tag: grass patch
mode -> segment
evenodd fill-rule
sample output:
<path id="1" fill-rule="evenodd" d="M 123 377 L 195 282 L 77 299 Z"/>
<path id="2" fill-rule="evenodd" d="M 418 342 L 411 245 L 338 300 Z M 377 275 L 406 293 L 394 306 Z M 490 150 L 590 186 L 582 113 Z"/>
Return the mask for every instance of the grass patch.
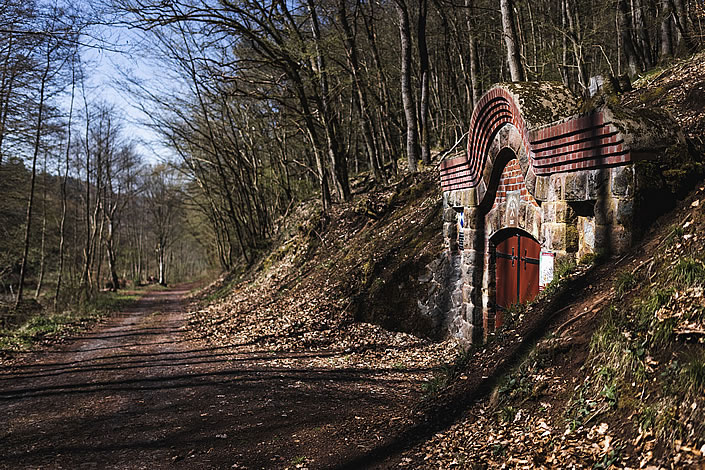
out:
<path id="1" fill-rule="evenodd" d="M 82 329 L 94 323 L 110 313 L 122 310 L 140 297 L 136 295 L 110 292 L 101 292 L 94 299 L 82 306 L 78 306 L 63 312 L 54 313 L 44 310 L 38 312 L 19 326 L 0 330 L 0 353 L 9 353 L 13 351 L 23 351 L 44 340 L 53 338 Z"/>
<path id="2" fill-rule="evenodd" d="M 637 277 L 629 271 L 624 272 L 620 273 L 615 281 L 615 290 L 616 296 L 620 298 L 637 286 Z"/>
<path id="3" fill-rule="evenodd" d="M 699 261 L 691 257 L 684 257 L 678 262 L 670 273 L 670 279 L 679 285 L 684 287 L 688 287 L 705 284 L 705 265 Z"/>
<path id="4" fill-rule="evenodd" d="M 687 396 L 696 397 L 702 397 L 705 393 L 705 351 L 702 350 L 691 355 L 683 366 L 680 376 L 680 386 L 682 390 Z"/>

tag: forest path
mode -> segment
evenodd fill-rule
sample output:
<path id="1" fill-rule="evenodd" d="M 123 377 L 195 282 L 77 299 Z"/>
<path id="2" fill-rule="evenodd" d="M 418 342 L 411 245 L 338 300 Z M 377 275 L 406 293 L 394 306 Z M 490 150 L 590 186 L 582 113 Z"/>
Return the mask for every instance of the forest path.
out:
<path id="1" fill-rule="evenodd" d="M 8 366 L 0 367 L 0 415 L 4 424 L 0 429 L 0 468 L 284 468 L 291 467 L 326 468 L 344 463 L 349 457 L 369 450 L 384 436 L 375 436 L 376 423 L 399 417 L 418 396 L 415 371 L 391 375 L 387 371 L 310 367 L 311 360 L 337 356 L 340 352 L 315 352 L 287 353 L 268 351 L 253 345 L 213 347 L 190 332 L 184 309 L 189 286 L 150 293 L 97 328 L 44 351 L 32 353 Z"/>

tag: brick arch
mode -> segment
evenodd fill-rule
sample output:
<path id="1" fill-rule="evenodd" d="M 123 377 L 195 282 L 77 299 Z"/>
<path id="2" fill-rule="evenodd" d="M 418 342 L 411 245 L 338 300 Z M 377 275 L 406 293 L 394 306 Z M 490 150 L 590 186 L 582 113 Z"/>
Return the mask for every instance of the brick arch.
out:
<path id="1" fill-rule="evenodd" d="M 537 240 L 542 241 L 541 230 L 542 215 L 540 206 L 526 184 L 525 178 L 519 160 L 512 151 L 505 148 L 499 161 L 504 163 L 497 165 L 498 169 L 495 173 L 491 187 L 486 195 L 482 213 L 485 220 L 485 240 L 492 238 L 500 231 L 507 228 L 518 228 L 530 234 Z M 511 192 L 519 195 L 515 222 L 510 221 L 507 215 L 509 198 Z"/>
<path id="2" fill-rule="evenodd" d="M 473 112 L 469 129 L 466 155 L 445 160 L 441 164 L 441 183 L 443 191 L 449 191 L 476 188 L 483 192 L 482 185 L 488 186 L 491 173 L 486 168 L 493 163 L 492 158 L 499 153 L 491 151 L 499 135 L 501 139 L 503 129 L 510 127 L 517 131 L 513 143 L 514 148 L 523 147 L 527 158 L 519 160 L 530 188 L 533 177 L 565 172 L 623 165 L 631 161 L 631 156 L 622 134 L 605 116 L 604 111 L 597 111 L 581 116 L 573 115 L 572 119 L 564 116 L 543 116 L 542 122 L 529 123 L 535 117 L 527 116 L 520 103 L 533 101 L 541 91 L 531 87 L 522 88 L 509 85 L 498 85 L 486 93 L 479 101 Z M 563 95 L 567 97 L 571 93 L 564 88 Z"/>

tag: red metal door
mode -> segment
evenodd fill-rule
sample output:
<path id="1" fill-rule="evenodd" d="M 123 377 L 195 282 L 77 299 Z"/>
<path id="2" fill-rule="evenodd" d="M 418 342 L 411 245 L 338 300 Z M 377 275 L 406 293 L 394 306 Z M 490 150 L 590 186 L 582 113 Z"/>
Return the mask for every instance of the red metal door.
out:
<path id="1" fill-rule="evenodd" d="M 503 317 L 502 312 L 514 304 L 531 300 L 539 293 L 539 268 L 540 246 L 533 238 L 519 234 L 515 234 L 498 243 L 496 247 L 496 300 L 497 310 L 495 323 L 497 328 L 503 324 Z"/>

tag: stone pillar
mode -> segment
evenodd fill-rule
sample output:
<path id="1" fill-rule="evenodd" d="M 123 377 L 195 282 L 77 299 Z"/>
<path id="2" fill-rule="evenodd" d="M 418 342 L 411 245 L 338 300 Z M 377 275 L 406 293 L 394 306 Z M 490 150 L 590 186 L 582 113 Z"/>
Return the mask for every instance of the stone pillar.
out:
<path id="1" fill-rule="evenodd" d="M 465 207 L 465 219 L 466 223 L 465 234 L 465 244 L 462 257 L 463 291 L 462 297 L 465 310 L 465 321 L 467 325 L 467 337 L 474 343 L 482 340 L 483 299 L 483 278 L 485 259 L 485 241 L 484 218 L 479 207 Z"/>

